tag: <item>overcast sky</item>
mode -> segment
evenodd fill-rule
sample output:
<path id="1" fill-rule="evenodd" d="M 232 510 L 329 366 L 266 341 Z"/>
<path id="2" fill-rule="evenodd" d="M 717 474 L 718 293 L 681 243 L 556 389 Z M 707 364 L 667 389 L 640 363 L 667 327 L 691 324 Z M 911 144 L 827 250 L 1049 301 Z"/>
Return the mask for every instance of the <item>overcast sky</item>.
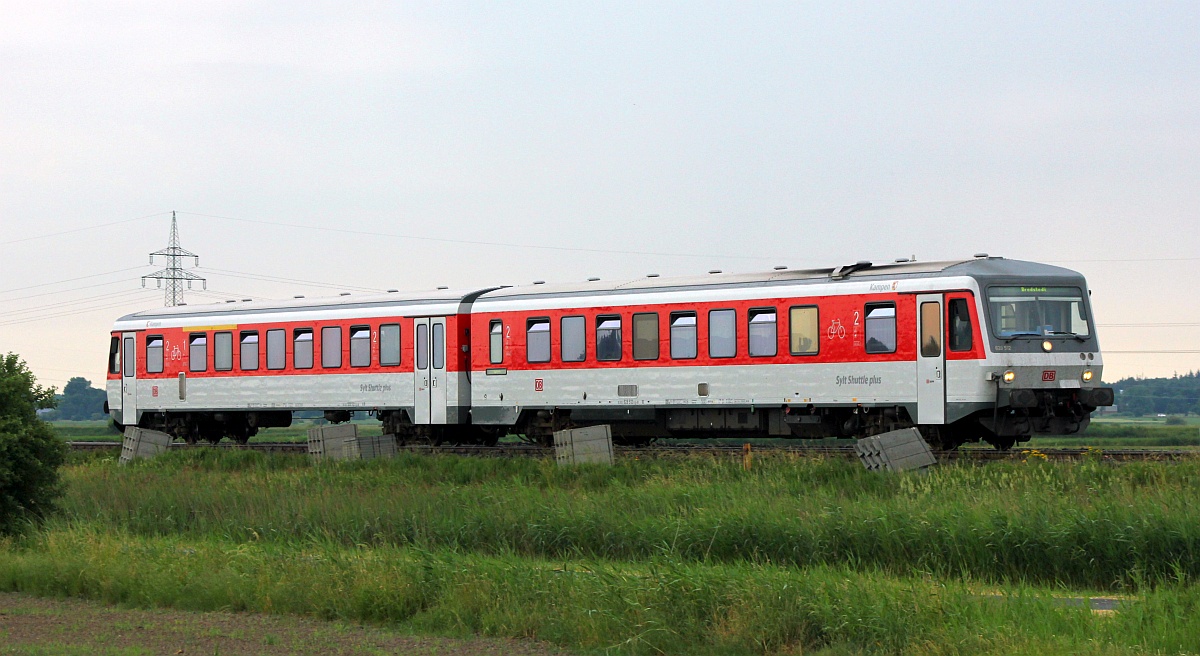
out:
<path id="1" fill-rule="evenodd" d="M 198 254 L 209 291 L 187 295 L 188 303 L 353 292 L 608 278 L 843 264 L 861 260 L 957 258 L 980 252 L 1062 264 L 1088 275 L 1109 379 L 1200 369 L 1200 277 L 1200 3 L 702 3 L 111 2 L 107 3 L 0 2 L 0 351 L 20 352 L 44 383 L 60 385 L 77 374 L 101 384 L 110 322 L 124 313 L 163 304 L 161 290 L 140 290 L 149 252 L 166 246 L 170 210 L 178 210 L 183 245 Z"/>

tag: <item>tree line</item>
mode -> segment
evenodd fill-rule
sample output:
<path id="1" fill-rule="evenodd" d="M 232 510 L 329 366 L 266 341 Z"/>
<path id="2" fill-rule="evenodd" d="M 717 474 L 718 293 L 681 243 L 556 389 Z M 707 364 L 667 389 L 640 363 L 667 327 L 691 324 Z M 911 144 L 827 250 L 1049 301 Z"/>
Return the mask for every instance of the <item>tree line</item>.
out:
<path id="1" fill-rule="evenodd" d="M 1112 385 L 1116 393 L 1117 408 L 1120 412 L 1135 415 L 1164 414 L 1171 415 L 1200 414 L 1200 372 L 1190 372 L 1166 378 L 1127 378 L 1119 380 Z"/>

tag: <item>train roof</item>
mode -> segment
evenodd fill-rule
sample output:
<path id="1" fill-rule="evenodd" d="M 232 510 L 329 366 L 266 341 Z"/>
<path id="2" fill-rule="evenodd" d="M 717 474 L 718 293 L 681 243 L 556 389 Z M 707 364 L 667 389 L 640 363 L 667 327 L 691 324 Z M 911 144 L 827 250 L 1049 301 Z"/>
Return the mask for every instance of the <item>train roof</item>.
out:
<path id="1" fill-rule="evenodd" d="M 826 283 L 840 280 L 905 279 L 950 275 L 972 277 L 984 282 L 1030 276 L 1042 278 L 1080 280 L 1082 275 L 1071 270 L 1046 264 L 995 257 L 978 256 L 970 259 L 920 262 L 909 261 L 880 264 L 861 262 L 837 267 L 809 269 L 780 269 L 767 272 L 715 274 L 681 277 L 660 277 L 653 274 L 631 279 L 593 280 L 577 283 L 538 283 L 514 286 L 348 295 L 333 297 L 296 298 L 280 301 L 254 301 L 222 302 L 151 309 L 123 316 L 117 322 L 157 320 L 185 320 L 190 317 L 231 318 L 237 316 L 299 311 L 363 309 L 389 307 L 422 314 L 455 313 L 461 304 L 475 302 L 502 301 L 520 298 L 653 292 L 668 290 L 687 290 Z"/>
<path id="2" fill-rule="evenodd" d="M 869 262 L 859 262 L 838 267 L 810 269 L 781 269 L 768 272 L 740 273 L 713 273 L 706 275 L 682 277 L 660 277 L 653 274 L 632 279 L 596 280 L 579 283 L 531 284 L 501 288 L 487 293 L 479 299 L 480 303 L 526 297 L 584 295 L 692 289 L 814 284 L 845 280 L 896 279 L 922 278 L 949 275 L 972 277 L 984 281 L 1027 276 L 1080 279 L 1081 274 L 1068 269 L 1040 263 L 994 257 L 981 256 L 969 259 L 921 262 L 906 261 L 875 265 Z"/>
<path id="3" fill-rule="evenodd" d="M 230 301 L 157 308 L 137 312 L 121 317 L 117 322 L 171 319 L 181 319 L 192 317 L 230 316 L 294 311 L 333 310 L 384 307 L 410 307 L 455 306 L 470 301 L 493 288 L 470 289 L 403 292 L 393 291 L 385 293 L 353 294 L 330 297 L 305 298 L 301 296 L 286 300 L 254 301 Z"/>

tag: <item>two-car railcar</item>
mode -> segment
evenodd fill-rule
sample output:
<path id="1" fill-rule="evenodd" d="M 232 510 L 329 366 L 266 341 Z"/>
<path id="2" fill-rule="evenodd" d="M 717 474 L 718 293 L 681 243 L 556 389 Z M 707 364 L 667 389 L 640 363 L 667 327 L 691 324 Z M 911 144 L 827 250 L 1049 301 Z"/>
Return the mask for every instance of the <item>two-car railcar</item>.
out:
<path id="1" fill-rule="evenodd" d="M 246 439 L 262 427 L 288 425 L 295 411 L 318 410 L 337 421 L 356 411 L 373 411 L 388 431 L 406 439 L 489 441 L 509 431 L 542 441 L 563 427 L 607 423 L 621 440 L 683 436 L 855 437 L 916 425 L 931 443 L 944 448 L 981 439 L 1003 448 L 1037 433 L 1068 434 L 1085 427 L 1094 408 L 1112 404 L 1112 390 L 1100 385 L 1102 366 L 1085 280 L 1077 272 L 1035 263 L 980 257 L 962 261 L 876 265 L 864 263 L 829 269 L 624 280 L 324 299 L 216 304 L 152 310 L 122 317 L 113 329 L 109 366 L 109 406 L 117 424 L 160 428 L 188 440 Z"/>

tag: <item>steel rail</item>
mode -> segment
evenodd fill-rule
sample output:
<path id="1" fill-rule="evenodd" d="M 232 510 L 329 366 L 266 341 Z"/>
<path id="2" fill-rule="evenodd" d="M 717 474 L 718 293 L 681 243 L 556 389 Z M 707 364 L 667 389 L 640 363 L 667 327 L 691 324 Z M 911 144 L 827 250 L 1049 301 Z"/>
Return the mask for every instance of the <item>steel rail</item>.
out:
<path id="1" fill-rule="evenodd" d="M 1094 448 L 1082 447 L 1018 448 L 1007 451 L 979 448 L 969 448 L 935 452 L 939 461 L 992 461 L 1041 459 L 1052 460 L 1076 460 L 1090 458 L 1114 461 L 1172 461 L 1200 457 L 1200 450 L 1170 449 Z M 414 444 L 398 446 L 399 451 L 413 453 L 497 457 L 554 457 L 554 448 L 525 444 L 504 444 L 493 446 L 467 445 L 430 445 Z M 613 455 L 630 458 L 672 457 L 706 455 L 717 457 L 743 456 L 746 452 L 743 445 L 714 445 L 692 444 L 664 445 L 656 444 L 642 447 L 616 446 Z M 760 454 L 787 453 L 812 457 L 858 457 L 852 445 L 752 445 L 749 452 Z M 205 449 L 246 450 L 273 453 L 307 453 L 307 442 L 265 442 L 242 445 L 227 443 L 189 445 L 181 442 L 171 444 L 171 449 Z M 120 450 L 121 442 L 74 441 L 67 444 L 74 451 Z"/>

